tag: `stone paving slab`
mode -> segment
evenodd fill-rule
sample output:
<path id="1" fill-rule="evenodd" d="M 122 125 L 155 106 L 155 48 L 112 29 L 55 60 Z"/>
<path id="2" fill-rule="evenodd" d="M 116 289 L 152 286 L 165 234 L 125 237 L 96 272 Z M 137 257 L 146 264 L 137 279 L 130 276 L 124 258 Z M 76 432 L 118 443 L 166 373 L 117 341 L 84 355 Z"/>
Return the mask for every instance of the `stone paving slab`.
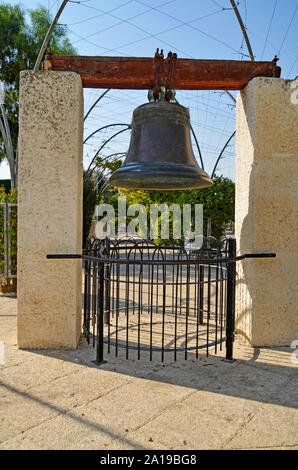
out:
<path id="1" fill-rule="evenodd" d="M 139 362 L 132 352 L 130 360 L 126 360 L 122 351 L 118 357 L 105 351 L 106 363 L 99 367 L 94 364 L 95 350 L 82 339 L 79 348 L 71 351 L 47 350 L 19 350 L 16 345 L 16 299 L 4 299 L 0 297 L 0 340 L 5 341 L 5 364 L 0 366 L 0 449 L 102 449 L 109 450 L 150 449 L 157 450 L 182 449 L 189 450 L 212 449 L 298 449 L 297 366 L 291 362 L 291 350 L 287 348 L 251 348 L 235 342 L 235 363 L 228 363 L 223 360 L 223 353 L 206 357 L 201 351 L 197 359 L 191 354 L 186 362 L 181 356 L 176 363 L 170 355 L 162 365 L 157 358 L 151 362 L 144 357 Z"/>
<path id="2" fill-rule="evenodd" d="M 238 434 L 233 437 L 230 441 L 226 443 L 226 448 L 236 449 L 255 448 L 260 447 L 265 448 L 276 447 L 280 446 L 285 448 L 288 447 L 295 447 L 297 444 L 298 419 L 297 412 L 293 414 L 293 409 L 282 406 L 269 404 L 265 404 L 261 407 L 258 407 L 255 414 L 251 418 L 245 427 L 243 427 Z"/>

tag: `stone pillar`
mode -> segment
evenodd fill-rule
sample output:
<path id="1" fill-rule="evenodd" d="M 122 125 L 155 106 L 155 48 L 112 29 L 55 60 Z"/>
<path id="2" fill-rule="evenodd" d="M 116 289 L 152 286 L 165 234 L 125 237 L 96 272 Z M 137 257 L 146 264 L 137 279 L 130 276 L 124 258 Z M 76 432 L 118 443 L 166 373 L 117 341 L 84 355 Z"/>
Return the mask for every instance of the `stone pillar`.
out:
<path id="1" fill-rule="evenodd" d="M 71 72 L 39 72 L 25 71 L 21 73 L 20 94 L 19 166 L 18 173 L 19 196 L 18 209 L 18 347 L 23 348 L 77 348 L 81 330 L 82 302 L 82 264 L 80 260 L 48 260 L 45 255 L 53 253 L 80 253 L 82 236 L 82 171 L 83 99 L 81 80 L 79 75 Z"/>
<path id="2" fill-rule="evenodd" d="M 276 258 L 260 259 L 247 259 L 237 265 L 238 278 L 236 292 L 236 334 L 243 338 L 253 346 L 289 346 L 293 340 L 298 339 L 297 290 L 297 222 L 298 218 L 297 183 L 298 143 L 297 139 L 298 107 L 293 98 L 292 82 L 283 79 L 262 77 L 251 80 L 245 89 L 238 95 L 237 104 L 236 159 L 236 219 L 235 228 L 239 255 L 249 252 L 276 252 Z"/>

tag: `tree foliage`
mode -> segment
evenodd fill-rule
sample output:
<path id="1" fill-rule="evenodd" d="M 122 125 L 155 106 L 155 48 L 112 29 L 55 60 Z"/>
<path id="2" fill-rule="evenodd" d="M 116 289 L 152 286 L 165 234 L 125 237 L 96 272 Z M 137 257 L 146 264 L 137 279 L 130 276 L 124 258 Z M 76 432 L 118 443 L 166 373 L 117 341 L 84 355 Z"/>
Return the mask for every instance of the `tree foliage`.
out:
<path id="1" fill-rule="evenodd" d="M 18 108 L 19 86 L 19 75 L 21 70 L 32 69 L 34 65 L 45 36 L 50 26 L 52 19 L 45 7 L 40 7 L 34 10 L 25 10 L 19 5 L 12 6 L 8 3 L 0 4 L 0 80 L 6 84 L 7 92 L 12 99 L 7 98 L 5 106 L 7 113 L 14 151 L 16 151 L 18 131 Z M 75 55 L 76 51 L 72 46 L 66 35 L 66 28 L 62 26 L 56 26 L 51 36 L 49 46 L 54 54 Z M 3 141 L 0 134 L 0 163 L 6 156 Z M 29 15 L 29 22 L 27 22 L 26 13 Z"/>
<path id="2" fill-rule="evenodd" d="M 120 157 L 121 154 L 117 155 L 114 155 L 113 158 L 109 158 L 109 159 L 99 156 L 96 159 L 96 167 L 100 169 L 100 171 L 106 173 L 111 174 L 113 173 L 121 167 L 122 163 L 122 161 Z"/>
<path id="3" fill-rule="evenodd" d="M 227 177 L 219 176 L 215 176 L 213 179 L 213 185 L 202 189 L 183 191 L 180 196 L 183 203 L 196 204 L 203 204 L 204 228 L 204 233 L 207 233 L 207 220 L 211 218 L 211 232 L 212 236 L 219 238 L 224 235 L 226 226 L 230 221 L 234 221 L 235 205 L 235 183 Z"/>

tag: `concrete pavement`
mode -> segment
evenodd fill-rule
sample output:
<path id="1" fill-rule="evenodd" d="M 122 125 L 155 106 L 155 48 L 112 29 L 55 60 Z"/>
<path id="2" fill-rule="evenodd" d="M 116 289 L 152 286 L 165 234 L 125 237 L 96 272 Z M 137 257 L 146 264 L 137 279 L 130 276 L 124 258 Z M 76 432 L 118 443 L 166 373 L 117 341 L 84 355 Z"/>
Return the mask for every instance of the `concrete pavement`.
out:
<path id="1" fill-rule="evenodd" d="M 95 351 L 82 338 L 79 350 L 73 351 L 41 350 L 37 351 L 19 350 L 16 344 L 16 299 L 2 296 L 0 300 L 0 340 L 5 342 L 5 363 L 0 366 L 0 449 L 165 449 L 197 450 L 202 449 L 298 449 L 297 366 L 291 362 L 291 348 L 254 349 L 235 343 L 235 356 L 238 360 L 232 364 L 223 361 L 222 355 L 206 357 L 202 352 L 197 360 L 193 355 L 187 362 L 181 357 L 176 363 L 169 357 L 164 364 L 146 359 L 137 360 L 132 357 L 128 362 L 124 357 L 106 356 L 107 363 L 98 368 L 93 362 Z"/>

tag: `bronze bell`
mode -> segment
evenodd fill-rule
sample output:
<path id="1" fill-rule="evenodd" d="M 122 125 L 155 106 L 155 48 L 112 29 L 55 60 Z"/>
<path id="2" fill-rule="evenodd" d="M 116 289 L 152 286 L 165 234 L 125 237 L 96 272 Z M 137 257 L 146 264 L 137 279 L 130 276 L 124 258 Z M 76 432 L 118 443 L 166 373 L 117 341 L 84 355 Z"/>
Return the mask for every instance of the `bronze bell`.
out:
<path id="1" fill-rule="evenodd" d="M 131 139 L 127 156 L 123 164 L 111 177 L 109 181 L 113 186 L 138 189 L 171 190 L 202 188 L 212 184 L 211 178 L 199 167 L 192 149 L 190 131 L 190 118 L 188 109 L 177 103 L 163 100 L 144 104 L 135 109 L 133 113 Z"/>

